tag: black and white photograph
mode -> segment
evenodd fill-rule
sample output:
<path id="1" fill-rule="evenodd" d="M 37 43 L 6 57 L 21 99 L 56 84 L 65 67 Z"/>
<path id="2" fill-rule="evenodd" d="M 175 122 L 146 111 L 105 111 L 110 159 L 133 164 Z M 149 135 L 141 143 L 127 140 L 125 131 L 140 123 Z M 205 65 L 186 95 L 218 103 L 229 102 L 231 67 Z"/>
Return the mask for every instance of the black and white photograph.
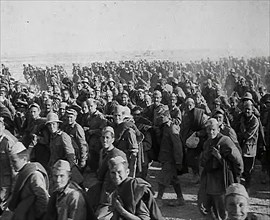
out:
<path id="1" fill-rule="evenodd" d="M 270 0 L 140 0 L 136 1 L 112 0 L 97 1 L 85 0 L 0 0 L 0 61 L 1 65 L 0 80 L 0 220 L 270 220 Z"/>

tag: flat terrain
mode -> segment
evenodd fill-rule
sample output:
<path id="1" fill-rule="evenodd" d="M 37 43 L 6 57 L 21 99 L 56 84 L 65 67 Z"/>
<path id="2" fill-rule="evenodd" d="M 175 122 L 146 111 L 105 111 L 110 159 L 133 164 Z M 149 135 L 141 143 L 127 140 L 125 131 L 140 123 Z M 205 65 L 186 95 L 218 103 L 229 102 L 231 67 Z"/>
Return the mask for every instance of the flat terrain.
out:
<path id="1" fill-rule="evenodd" d="M 204 219 L 200 213 L 197 207 L 196 200 L 197 202 L 197 195 L 199 184 L 195 184 L 191 183 L 192 177 L 191 173 L 180 176 L 182 189 L 186 202 L 186 206 L 176 207 L 162 206 L 161 209 L 163 216 L 168 220 L 197 220 Z M 256 165 L 255 170 L 253 175 L 253 179 L 252 186 L 250 190 L 250 195 L 251 199 L 250 204 L 250 211 L 257 213 L 270 215 L 270 188 L 269 177 L 266 184 L 261 184 L 260 165 Z M 149 174 L 147 179 L 152 185 L 154 191 L 157 195 L 157 176 L 160 169 L 157 163 L 149 168 Z M 96 182 L 93 173 L 86 172 L 85 177 L 85 186 L 89 187 Z M 163 199 L 167 200 L 176 199 L 176 195 L 172 187 L 166 189 Z M 0 220 L 6 220 L 9 218 L 1 217 L 0 216 Z"/>

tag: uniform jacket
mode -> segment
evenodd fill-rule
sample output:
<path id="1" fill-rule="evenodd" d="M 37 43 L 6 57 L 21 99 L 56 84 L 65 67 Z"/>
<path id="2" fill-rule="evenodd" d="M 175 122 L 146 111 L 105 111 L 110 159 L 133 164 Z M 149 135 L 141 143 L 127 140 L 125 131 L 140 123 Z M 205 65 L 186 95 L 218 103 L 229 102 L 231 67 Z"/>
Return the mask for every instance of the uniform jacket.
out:
<path id="1" fill-rule="evenodd" d="M 203 151 L 201 155 L 201 164 L 204 169 L 202 175 L 206 177 L 206 194 L 220 195 L 225 193 L 226 189 L 230 184 L 234 182 L 238 182 L 241 174 L 243 170 L 243 162 L 241 154 L 237 147 L 234 144 L 230 138 L 219 133 L 216 138 L 212 139 L 207 139 L 203 147 Z M 218 149 L 221 156 L 223 160 L 220 161 L 215 157 L 211 153 L 213 148 Z"/>
<path id="2" fill-rule="evenodd" d="M 123 207 L 129 212 L 139 217 L 144 220 L 148 219 L 155 220 L 162 220 L 164 219 L 154 199 L 150 186 L 150 184 L 143 180 L 139 178 L 128 178 L 125 180 L 119 185 L 115 192 L 117 196 L 118 194 L 123 202 Z M 124 220 L 117 212 L 114 212 L 114 214 L 112 218 L 113 220 L 117 220 L 121 219 Z"/>

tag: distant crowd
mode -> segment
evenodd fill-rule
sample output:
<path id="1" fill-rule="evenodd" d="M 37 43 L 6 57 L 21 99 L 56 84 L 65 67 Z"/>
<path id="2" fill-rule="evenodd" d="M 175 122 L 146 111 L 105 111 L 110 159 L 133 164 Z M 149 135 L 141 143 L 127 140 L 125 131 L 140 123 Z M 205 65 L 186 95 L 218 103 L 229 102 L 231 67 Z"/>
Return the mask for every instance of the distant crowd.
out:
<path id="1" fill-rule="evenodd" d="M 249 191 L 252 186 L 252 180 L 255 161 L 261 164 L 261 184 L 269 184 L 270 166 L 270 57 L 241 58 L 229 57 L 213 61 L 209 59 L 184 63 L 163 60 L 113 61 L 92 63 L 88 66 L 73 65 L 71 76 L 60 64 L 45 68 L 23 64 L 23 74 L 26 82 L 21 82 L 15 79 L 9 69 L 3 63 L 0 75 L 0 216 L 8 215 L 10 219 L 53 219 L 57 220 L 116 219 L 163 219 L 160 207 L 168 205 L 176 207 L 186 205 L 179 176 L 191 171 L 193 178 L 191 184 L 198 184 L 198 206 L 203 218 L 210 219 L 260 219 L 248 212 Z M 154 161 L 161 166 L 158 177 L 158 194 L 154 195 L 150 185 L 147 181 L 149 168 Z M 169 184 L 173 186 L 177 199 L 165 201 L 163 196 Z M 89 188 L 86 188 L 87 173 L 91 173 L 97 182 Z M 235 208 L 242 204 L 241 209 Z"/>

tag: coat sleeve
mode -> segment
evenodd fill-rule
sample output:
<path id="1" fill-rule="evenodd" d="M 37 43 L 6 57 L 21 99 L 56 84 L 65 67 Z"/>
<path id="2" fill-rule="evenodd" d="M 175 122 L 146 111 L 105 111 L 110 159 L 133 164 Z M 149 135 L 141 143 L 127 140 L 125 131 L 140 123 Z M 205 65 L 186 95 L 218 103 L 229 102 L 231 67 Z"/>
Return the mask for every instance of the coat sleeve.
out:
<path id="1" fill-rule="evenodd" d="M 233 174 L 235 178 L 239 178 L 241 174 L 243 171 L 243 161 L 242 156 L 239 150 L 232 141 L 229 137 L 223 137 L 223 139 L 220 143 L 220 153 L 223 158 L 227 161 Z"/>
<path id="2" fill-rule="evenodd" d="M 173 153 L 176 164 L 182 164 L 183 160 L 183 144 L 180 138 L 179 133 L 179 127 L 175 125 L 171 125 L 170 130 L 170 136 L 173 146 Z"/>
<path id="3" fill-rule="evenodd" d="M 32 175 L 30 180 L 31 188 L 36 198 L 35 201 L 36 214 L 39 218 L 43 216 L 45 214 L 47 207 L 47 206 L 49 199 L 49 195 L 46 189 L 46 184 L 43 175 L 38 171 L 37 171 L 33 174 Z"/>
<path id="4" fill-rule="evenodd" d="M 79 159 L 79 164 L 80 166 L 84 164 L 85 165 L 87 159 L 88 149 L 88 145 L 85 139 L 85 135 L 84 131 L 81 126 L 78 126 L 78 128 L 76 132 L 76 141 L 78 145 L 79 149 L 80 158 Z"/>
<path id="5" fill-rule="evenodd" d="M 66 154 L 66 158 L 72 167 L 75 163 L 75 151 L 72 145 L 71 137 L 65 133 L 63 131 L 62 138 L 63 146 Z"/>

